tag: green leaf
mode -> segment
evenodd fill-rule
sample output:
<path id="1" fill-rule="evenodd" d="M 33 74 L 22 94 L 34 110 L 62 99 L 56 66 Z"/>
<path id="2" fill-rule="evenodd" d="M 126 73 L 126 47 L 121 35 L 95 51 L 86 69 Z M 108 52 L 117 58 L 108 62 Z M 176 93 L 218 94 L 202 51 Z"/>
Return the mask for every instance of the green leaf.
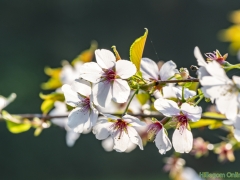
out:
<path id="1" fill-rule="evenodd" d="M 144 35 L 135 40 L 133 44 L 131 45 L 130 50 L 130 59 L 135 66 L 136 66 L 138 72 L 140 69 L 140 65 L 143 52 L 146 40 L 148 34 L 148 30 L 149 29 L 145 28 L 145 32 Z"/>

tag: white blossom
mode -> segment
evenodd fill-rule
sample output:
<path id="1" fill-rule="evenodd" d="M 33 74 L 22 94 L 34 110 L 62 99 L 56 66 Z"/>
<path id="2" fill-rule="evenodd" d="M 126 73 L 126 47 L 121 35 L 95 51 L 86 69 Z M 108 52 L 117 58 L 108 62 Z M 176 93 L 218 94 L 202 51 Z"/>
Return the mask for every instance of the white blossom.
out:
<path id="1" fill-rule="evenodd" d="M 66 131 L 66 142 L 67 146 L 72 147 L 75 143 L 76 140 L 80 137 L 80 133 L 78 133 L 74 132 L 71 128 L 69 128 L 67 124 L 68 119 L 67 117 L 65 118 L 52 118 L 51 121 L 52 123 L 65 129 Z M 59 102 L 58 101 L 54 103 L 55 108 L 48 114 L 52 116 L 59 115 L 67 115 L 69 114 L 67 110 L 66 105 L 65 103 Z"/>
<path id="2" fill-rule="evenodd" d="M 75 80 L 72 84 L 71 86 L 67 84 L 66 84 L 62 86 L 62 90 L 64 93 L 66 103 L 74 108 L 70 113 L 68 117 L 68 126 L 76 132 L 81 133 L 86 129 L 90 129 L 91 127 L 95 125 L 98 117 L 98 112 L 94 106 L 92 99 L 91 92 L 91 87 L 90 83 L 84 80 Z"/>
<path id="3" fill-rule="evenodd" d="M 147 80 L 156 80 L 156 81 L 160 80 L 164 81 L 167 80 L 175 75 L 175 73 L 178 73 L 178 70 L 175 68 L 177 67 L 175 63 L 172 61 L 171 60 L 164 63 L 161 68 L 162 69 L 158 70 L 158 67 L 156 63 L 152 60 L 148 58 L 142 58 L 141 60 L 141 64 L 140 68 L 142 73 L 143 78 Z"/>
<path id="4" fill-rule="evenodd" d="M 172 140 L 173 146 L 176 152 L 182 153 L 186 152 L 187 153 L 191 151 L 193 144 L 193 137 L 191 132 L 188 128 L 188 121 L 190 120 L 194 122 L 198 121 L 201 118 L 202 108 L 197 106 L 193 106 L 187 103 L 184 103 L 179 107 L 177 103 L 171 100 L 164 99 L 162 98 L 158 98 L 154 103 L 154 107 L 165 116 L 168 117 L 172 117 L 172 120 L 177 122 L 178 124 L 176 129 L 173 134 Z"/>
<path id="5" fill-rule="evenodd" d="M 81 67 L 80 77 L 86 80 L 96 84 L 93 88 L 93 94 L 94 98 L 98 105 L 105 107 L 109 104 L 111 100 L 113 100 L 118 103 L 122 103 L 126 102 L 129 96 L 130 92 L 130 88 L 126 80 L 132 76 L 136 73 L 136 69 L 135 65 L 131 62 L 126 60 L 120 60 L 116 61 L 116 59 L 114 55 L 111 51 L 103 49 L 99 49 L 95 51 L 96 59 L 97 63 L 93 62 L 86 63 Z"/>
<path id="6" fill-rule="evenodd" d="M 148 137 L 152 138 L 152 136 L 154 137 L 154 141 L 156 146 L 159 150 L 159 151 L 160 154 L 164 154 L 172 148 L 172 145 L 166 133 L 165 134 L 165 129 L 163 125 L 159 122 L 155 122 L 151 124 L 150 123 L 148 130 Z"/>
<path id="7" fill-rule="evenodd" d="M 110 115 L 111 114 L 104 114 L 105 117 L 100 117 L 96 125 L 94 126 L 93 131 L 97 139 L 102 140 L 107 139 L 110 135 L 113 140 L 114 144 L 113 149 L 119 152 L 125 152 L 129 146 L 130 143 L 133 143 L 139 146 L 142 151 L 143 149 L 142 140 L 135 128 L 135 127 L 144 126 L 145 124 L 146 123 L 140 121 L 138 118 L 128 115 L 124 115 L 122 118 Z"/>
<path id="8" fill-rule="evenodd" d="M 204 60 L 197 46 L 194 51 L 195 56 L 197 59 L 199 65 L 201 66 L 198 71 L 200 82 L 203 87 L 201 88 L 205 96 L 205 97 L 209 98 L 213 101 L 215 100 L 216 105 L 219 111 L 223 114 L 225 114 L 228 119 L 234 119 L 236 116 L 238 111 L 240 99 L 239 88 L 240 90 L 240 77 L 236 76 L 233 76 L 233 80 L 229 79 L 225 72 L 221 66 L 220 64 L 215 61 L 214 61 L 207 63 Z"/>

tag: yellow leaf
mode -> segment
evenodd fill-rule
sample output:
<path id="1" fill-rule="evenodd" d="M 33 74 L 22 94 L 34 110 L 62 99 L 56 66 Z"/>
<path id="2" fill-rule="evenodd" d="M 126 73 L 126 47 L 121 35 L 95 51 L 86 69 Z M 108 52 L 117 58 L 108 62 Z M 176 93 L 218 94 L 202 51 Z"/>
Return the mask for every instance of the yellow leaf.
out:
<path id="1" fill-rule="evenodd" d="M 142 105 L 146 104 L 147 100 L 148 101 L 150 97 L 150 95 L 146 93 L 138 93 L 140 94 L 136 94 L 136 97 L 140 103 Z"/>
<path id="2" fill-rule="evenodd" d="M 46 101 L 45 99 L 41 105 L 41 111 L 45 114 L 46 114 L 54 107 L 54 103 L 55 101 L 51 99 L 47 99 Z"/>
<path id="3" fill-rule="evenodd" d="M 201 127 L 208 126 L 217 122 L 216 120 L 208 119 L 200 119 L 199 121 L 195 122 L 189 122 L 191 128 L 197 128 Z"/>
<path id="4" fill-rule="evenodd" d="M 5 120 L 6 120 L 6 124 L 8 129 L 11 133 L 16 133 L 14 134 L 21 133 L 27 131 L 31 128 L 31 124 L 29 120 L 27 119 L 21 120 L 16 117 L 18 116 L 13 116 L 6 111 L 2 111 L 2 115 Z"/>
<path id="5" fill-rule="evenodd" d="M 94 54 L 95 50 L 97 49 L 98 43 L 96 41 L 92 41 L 91 44 L 90 48 L 82 52 L 74 59 L 73 58 L 72 65 L 74 65 L 78 62 L 80 61 L 81 62 L 88 62 L 92 61 Z"/>
<path id="6" fill-rule="evenodd" d="M 146 31 L 145 31 L 144 35 L 135 40 L 133 44 L 131 45 L 130 50 L 130 59 L 135 66 L 136 66 L 138 72 L 140 69 L 140 65 L 143 52 L 146 40 L 148 34 L 148 30 L 149 29 L 145 28 Z"/>
<path id="7" fill-rule="evenodd" d="M 206 116 L 214 118 L 226 118 L 225 115 L 214 112 L 207 112 L 203 113 L 203 116 Z"/>

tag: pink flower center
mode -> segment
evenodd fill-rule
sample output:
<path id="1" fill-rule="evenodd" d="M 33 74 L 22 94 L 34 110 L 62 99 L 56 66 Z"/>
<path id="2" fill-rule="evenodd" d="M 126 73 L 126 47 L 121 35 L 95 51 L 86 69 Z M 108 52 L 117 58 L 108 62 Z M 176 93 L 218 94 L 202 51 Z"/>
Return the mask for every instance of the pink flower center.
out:
<path id="1" fill-rule="evenodd" d="M 152 123 L 151 126 L 150 124 L 147 132 L 148 134 L 148 139 L 151 140 L 155 139 L 155 138 L 157 134 L 162 128 L 162 124 L 158 122 L 154 122 L 156 123 Z"/>
<path id="2" fill-rule="evenodd" d="M 180 133 L 182 134 L 186 127 L 187 127 L 188 123 L 188 119 L 186 115 L 179 115 L 177 116 L 176 117 L 176 118 L 179 124 L 180 124 L 179 129 Z"/>
<path id="3" fill-rule="evenodd" d="M 116 122 L 109 128 L 112 128 L 114 131 L 119 132 L 119 136 L 118 139 L 120 139 L 122 135 L 122 134 L 124 130 L 126 134 L 128 134 L 127 127 L 128 123 L 120 119 L 118 119 L 117 122 Z"/>
<path id="4" fill-rule="evenodd" d="M 83 109 L 80 110 L 83 112 L 87 112 L 90 108 L 90 99 L 91 98 L 87 97 L 85 98 L 79 102 L 79 106 Z"/>
<path id="5" fill-rule="evenodd" d="M 105 81 L 109 83 L 115 80 L 116 78 L 116 72 L 112 69 L 108 69 L 104 70 L 104 75 L 103 73 L 102 77 L 104 80 Z"/>
<path id="6" fill-rule="evenodd" d="M 214 53 L 207 53 L 204 55 L 208 58 L 206 59 L 212 61 L 214 60 L 218 62 L 219 64 L 223 64 L 225 60 L 223 57 L 217 57 L 215 50 Z"/>

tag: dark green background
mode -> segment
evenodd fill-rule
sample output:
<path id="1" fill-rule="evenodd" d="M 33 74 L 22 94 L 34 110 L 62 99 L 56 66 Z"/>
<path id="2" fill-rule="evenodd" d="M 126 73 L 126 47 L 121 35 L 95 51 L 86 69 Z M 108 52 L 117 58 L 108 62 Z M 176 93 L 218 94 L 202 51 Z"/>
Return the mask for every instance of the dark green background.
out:
<path id="1" fill-rule="evenodd" d="M 218 49 L 223 53 L 228 52 L 228 44 L 219 42 L 216 33 L 232 24 L 226 19 L 230 11 L 240 8 L 240 0 L 124 0 L 43 0 L 20 0 L 0 0 L 0 94 L 7 96 L 12 92 L 17 93 L 18 97 L 7 109 L 10 113 L 40 113 L 40 107 L 41 101 L 39 97 L 40 84 L 48 79 L 43 70 L 45 66 L 59 67 L 62 59 L 71 60 L 83 50 L 88 48 L 91 40 L 97 40 L 100 48 L 109 48 L 115 44 L 122 58 L 128 59 L 130 46 L 133 41 L 144 33 L 144 28 L 147 27 L 149 31 L 148 39 L 145 47 L 144 56 L 157 60 L 174 60 L 179 67 L 188 67 L 192 64 L 197 64 L 193 55 L 193 50 L 196 45 L 204 52 L 209 52 Z M 107 154 L 93 135 L 82 135 L 73 148 L 68 148 L 65 144 L 65 132 L 57 127 L 52 127 L 46 130 L 38 137 L 33 137 L 33 130 L 17 135 L 12 134 L 5 128 L 5 122 L 0 122 L 0 179 L 28 180 L 35 179 L 59 179 L 63 180 L 88 179 L 163 179 L 168 176 L 162 172 L 163 157 L 171 156 L 171 151 L 164 156 L 159 154 L 154 144 L 148 144 L 144 151 L 136 150 L 129 154 L 112 152 Z M 187 160 L 187 165 L 194 167 L 197 171 L 220 172 L 233 172 L 239 170 L 239 160 L 233 163 L 219 164 L 216 159 L 216 155 L 196 161 L 192 156 L 184 155 Z M 223 132 L 211 131 L 194 131 L 194 137 L 202 136 L 215 142 L 219 141 L 218 133 Z M 229 61 L 233 63 L 237 61 L 235 56 L 230 56 Z M 235 156 L 240 158 L 238 151 Z M 154 54 L 156 49 L 158 57 Z"/>

